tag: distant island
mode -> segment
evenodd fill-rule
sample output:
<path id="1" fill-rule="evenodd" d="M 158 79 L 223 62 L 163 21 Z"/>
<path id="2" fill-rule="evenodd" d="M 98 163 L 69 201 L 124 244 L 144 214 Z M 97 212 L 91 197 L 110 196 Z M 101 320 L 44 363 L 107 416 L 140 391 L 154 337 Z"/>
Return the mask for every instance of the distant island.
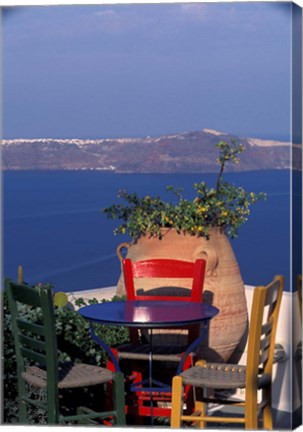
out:
<path id="1" fill-rule="evenodd" d="M 290 158 L 290 143 L 286 142 L 238 137 L 222 132 L 210 129 L 204 129 L 200 131 L 171 134 L 154 137 L 82 140 L 83 139 L 54 139 L 50 138 L 36 139 L 4 139 L 1 143 L 3 170 L 97 170 L 121 173 L 192 173 L 213 172 L 217 170 L 216 160 L 218 152 L 214 145 L 221 140 L 229 140 L 234 138 L 244 145 L 245 151 L 241 156 L 241 164 L 232 166 L 233 171 L 244 171 L 274 169 L 288 169 L 291 163 Z M 300 146 L 293 146 L 294 164 L 294 169 L 301 169 Z"/>

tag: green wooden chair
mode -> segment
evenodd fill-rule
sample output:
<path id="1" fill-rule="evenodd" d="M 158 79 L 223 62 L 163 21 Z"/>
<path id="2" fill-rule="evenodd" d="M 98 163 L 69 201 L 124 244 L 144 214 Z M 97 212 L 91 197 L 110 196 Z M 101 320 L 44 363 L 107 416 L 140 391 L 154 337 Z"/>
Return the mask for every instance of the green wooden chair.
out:
<path id="1" fill-rule="evenodd" d="M 38 287 L 30 287 L 24 284 L 17 284 L 8 279 L 5 282 L 10 310 L 17 365 L 19 405 L 19 422 L 23 424 L 27 423 L 27 409 L 28 405 L 44 410 L 47 414 L 47 424 L 70 423 L 94 423 L 98 419 L 110 418 L 118 425 L 125 425 L 124 398 L 124 380 L 121 372 L 113 372 L 101 367 L 79 363 L 74 364 L 70 362 L 59 364 L 58 358 L 53 299 L 53 292 L 50 288 Z M 59 409 L 59 391 L 65 389 L 72 389 L 99 385 L 111 382 L 113 389 L 110 410 L 99 412 L 83 407 L 78 407 L 72 415 L 63 415 Z M 43 325 L 30 322 L 20 315 L 20 304 L 42 310 Z M 30 391 L 30 386 L 46 390 L 45 401 L 33 398 Z"/>

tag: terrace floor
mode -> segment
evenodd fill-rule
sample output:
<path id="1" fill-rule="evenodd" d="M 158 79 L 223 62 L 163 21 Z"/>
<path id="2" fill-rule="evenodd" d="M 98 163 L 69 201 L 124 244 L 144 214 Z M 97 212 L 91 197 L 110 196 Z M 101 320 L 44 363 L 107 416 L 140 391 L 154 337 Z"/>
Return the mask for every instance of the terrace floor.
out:
<path id="1" fill-rule="evenodd" d="M 273 430 L 292 430 L 302 425 L 302 408 L 298 408 L 291 416 L 291 413 L 283 411 L 273 410 Z M 244 430 L 243 426 L 236 423 L 225 424 L 221 423 L 208 423 L 206 430 L 220 429 L 221 430 Z M 170 428 L 170 420 L 162 418 L 155 418 L 153 421 L 153 427 L 158 428 Z M 217 411 L 216 414 L 228 416 L 229 413 L 235 415 L 235 407 L 233 413 L 231 413 L 232 408 L 226 408 L 226 409 Z M 149 417 L 144 422 L 144 427 L 149 427 L 151 426 Z M 190 429 L 190 426 L 185 427 Z"/>

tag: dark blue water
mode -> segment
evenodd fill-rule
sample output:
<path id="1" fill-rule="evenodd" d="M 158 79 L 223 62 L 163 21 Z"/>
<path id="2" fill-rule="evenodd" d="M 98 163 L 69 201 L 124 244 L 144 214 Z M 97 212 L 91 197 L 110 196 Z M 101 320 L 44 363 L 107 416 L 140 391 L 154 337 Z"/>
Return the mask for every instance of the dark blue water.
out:
<path id="1" fill-rule="evenodd" d="M 131 192 L 136 192 L 140 195 L 156 195 L 166 196 L 165 186 L 171 184 L 185 189 L 184 195 L 189 198 L 194 197 L 193 183 L 202 181 L 202 175 L 185 174 L 181 175 L 159 174 L 155 175 L 102 173 L 94 171 L 37 171 L 5 172 L 3 176 L 4 230 L 3 250 L 4 254 L 3 275 L 16 279 L 18 264 L 24 267 L 24 279 L 30 283 L 51 282 L 56 290 L 73 291 L 115 285 L 120 273 L 120 265 L 115 252 L 117 246 L 120 242 L 129 240 L 125 237 L 113 235 L 114 222 L 108 220 L 98 210 L 116 201 L 117 190 L 124 188 Z M 258 203 L 252 208 L 250 220 L 240 229 L 239 238 L 231 241 L 239 263 L 244 281 L 248 284 L 261 284 L 270 280 L 274 274 L 284 274 L 288 282 L 290 271 L 290 187 L 289 171 L 268 171 L 233 174 L 226 174 L 226 179 L 255 192 L 264 191 L 269 195 L 267 201 Z M 203 180 L 214 184 L 215 175 L 203 175 Z"/>

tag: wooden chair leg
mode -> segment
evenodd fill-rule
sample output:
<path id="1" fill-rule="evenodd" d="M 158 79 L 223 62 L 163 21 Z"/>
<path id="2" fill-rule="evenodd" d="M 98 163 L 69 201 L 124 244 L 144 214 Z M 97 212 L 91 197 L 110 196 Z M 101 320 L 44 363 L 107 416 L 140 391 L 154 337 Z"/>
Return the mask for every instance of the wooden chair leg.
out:
<path id="1" fill-rule="evenodd" d="M 201 401 L 196 401 L 195 407 L 195 411 L 200 413 L 201 418 L 202 419 L 197 422 L 199 429 L 205 429 L 206 427 L 206 422 L 203 418 L 206 414 L 206 404 Z"/>
<path id="2" fill-rule="evenodd" d="M 171 420 L 171 427 L 174 428 L 180 428 L 181 426 L 181 417 L 183 410 L 183 382 L 182 377 L 178 376 L 173 377 L 172 388 L 172 399 Z"/>
<path id="3" fill-rule="evenodd" d="M 267 405 L 263 410 L 263 428 L 267 430 L 271 430 L 273 429 L 272 414 L 272 409 L 270 405 Z"/>
<path id="4" fill-rule="evenodd" d="M 22 399 L 25 397 L 26 393 L 26 385 L 22 378 L 19 378 L 18 384 L 19 402 L 19 411 L 18 420 L 20 424 L 26 424 L 27 422 L 27 411 L 26 402 Z"/>
<path id="5" fill-rule="evenodd" d="M 19 411 L 18 422 L 23 425 L 27 423 L 27 415 L 26 402 L 20 399 L 19 404 Z"/>
<path id="6" fill-rule="evenodd" d="M 125 405 L 124 384 L 124 377 L 122 373 L 120 372 L 116 372 L 114 380 L 114 404 L 116 412 L 116 425 L 117 425 L 121 426 L 126 425 L 125 410 Z"/>
<path id="7" fill-rule="evenodd" d="M 264 429 L 271 430 L 273 429 L 272 412 L 272 407 L 271 392 L 271 388 L 268 388 L 263 390 L 263 399 L 267 401 L 267 402 L 266 406 L 262 409 L 263 427 Z"/>
<path id="8" fill-rule="evenodd" d="M 246 389 L 245 413 L 245 428 L 250 430 L 254 429 L 254 430 L 258 429 L 258 414 L 257 393 L 257 389 Z"/>
<path id="9" fill-rule="evenodd" d="M 47 423 L 50 424 L 58 424 L 59 422 L 59 398 L 58 389 L 55 389 L 52 384 L 48 384 L 47 389 Z"/>
<path id="10" fill-rule="evenodd" d="M 195 395 L 195 410 L 196 412 L 199 411 L 201 416 L 202 417 L 206 415 L 206 405 L 204 402 L 197 400 L 197 394 L 196 396 L 197 389 L 194 389 Z M 197 366 L 203 367 L 205 366 L 207 362 L 205 360 L 201 359 L 194 364 Z M 206 422 L 202 419 L 198 422 L 200 430 L 201 429 L 205 429 L 206 425 Z M 207 392 L 207 389 L 203 389 L 201 388 L 202 393 L 203 391 L 203 397 L 204 395 L 205 397 L 204 392 Z"/>

